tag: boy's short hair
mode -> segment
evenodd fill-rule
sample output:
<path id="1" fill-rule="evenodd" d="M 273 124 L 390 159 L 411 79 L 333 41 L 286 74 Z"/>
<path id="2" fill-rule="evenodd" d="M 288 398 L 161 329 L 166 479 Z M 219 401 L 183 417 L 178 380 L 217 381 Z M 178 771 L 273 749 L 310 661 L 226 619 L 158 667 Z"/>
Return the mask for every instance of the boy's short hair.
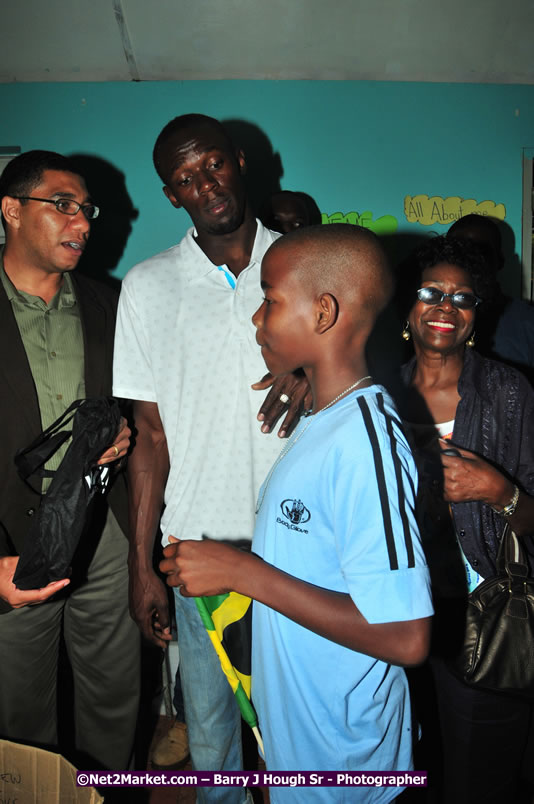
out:
<path id="1" fill-rule="evenodd" d="M 302 251 L 295 268 L 314 292 L 330 292 L 343 298 L 351 307 L 367 313 L 368 323 L 372 324 L 391 299 L 394 289 L 394 277 L 387 258 L 379 239 L 372 231 L 361 226 L 349 224 L 329 224 L 302 228 L 288 234 L 276 241 L 271 248 L 297 248 Z"/>

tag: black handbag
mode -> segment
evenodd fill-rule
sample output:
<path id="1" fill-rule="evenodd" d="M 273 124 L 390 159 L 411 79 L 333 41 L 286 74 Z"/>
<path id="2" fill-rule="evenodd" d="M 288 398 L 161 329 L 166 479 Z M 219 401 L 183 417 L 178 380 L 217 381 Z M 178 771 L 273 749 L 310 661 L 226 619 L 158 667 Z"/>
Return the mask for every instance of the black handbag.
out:
<path id="1" fill-rule="evenodd" d="M 507 523 L 497 556 L 497 575 L 482 582 L 468 597 L 466 617 L 466 629 L 463 647 L 455 662 L 455 669 L 467 684 L 489 690 L 534 699 L 534 579 L 529 574 L 528 561 L 518 538 Z"/>
<path id="2" fill-rule="evenodd" d="M 114 398 L 98 397 L 76 401 L 30 445 L 16 453 L 15 462 L 20 476 L 35 491 L 42 493 L 30 483 L 30 478 L 53 477 L 50 486 L 32 520 L 25 548 L 21 553 L 13 581 L 18 588 L 23 590 L 40 588 L 51 582 L 66 577 L 89 515 L 89 508 L 96 494 L 106 489 L 109 467 L 97 466 L 97 460 L 113 441 L 119 430 L 121 416 L 118 403 Z M 67 439 L 73 437 L 57 470 L 52 472 L 43 468 L 47 461 Z M 72 427 L 66 427 L 72 420 Z"/>

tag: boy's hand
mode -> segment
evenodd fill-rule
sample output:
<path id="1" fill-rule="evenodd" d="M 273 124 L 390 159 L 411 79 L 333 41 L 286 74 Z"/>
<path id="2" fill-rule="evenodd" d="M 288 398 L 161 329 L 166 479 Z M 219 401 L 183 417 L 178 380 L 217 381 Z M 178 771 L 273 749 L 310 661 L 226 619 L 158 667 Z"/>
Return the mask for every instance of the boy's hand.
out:
<path id="1" fill-rule="evenodd" d="M 178 588 L 183 596 L 196 596 L 224 594 L 235 589 L 243 559 L 248 555 L 239 549 L 207 538 L 201 541 L 191 540 L 178 540 L 170 536 L 171 543 L 164 548 L 163 553 L 165 557 L 159 564 L 161 572 L 167 575 L 167 585 Z"/>
<path id="2" fill-rule="evenodd" d="M 303 372 L 299 371 L 274 378 L 269 372 L 262 379 L 251 386 L 254 390 L 264 390 L 271 387 L 257 415 L 258 420 L 262 422 L 261 431 L 265 433 L 269 433 L 283 414 L 286 414 L 277 435 L 282 438 L 290 435 L 304 410 L 311 408 L 313 400 L 308 380 Z"/>

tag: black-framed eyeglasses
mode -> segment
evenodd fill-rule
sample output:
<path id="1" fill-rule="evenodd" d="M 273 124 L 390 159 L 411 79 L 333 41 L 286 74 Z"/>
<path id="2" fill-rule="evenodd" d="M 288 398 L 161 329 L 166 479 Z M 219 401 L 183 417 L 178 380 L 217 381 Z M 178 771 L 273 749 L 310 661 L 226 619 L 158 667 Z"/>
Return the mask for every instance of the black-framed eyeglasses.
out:
<path id="1" fill-rule="evenodd" d="M 429 305 L 436 305 L 442 303 L 445 299 L 449 299 L 451 304 L 459 309 L 474 309 L 482 300 L 475 295 L 467 292 L 456 292 L 452 294 L 442 292 L 440 289 L 433 287 L 425 287 L 417 290 L 417 296 L 419 300 Z"/>
<path id="2" fill-rule="evenodd" d="M 60 213 L 72 216 L 75 216 L 81 209 L 87 220 L 93 220 L 97 218 L 100 212 L 99 207 L 93 204 L 80 204 L 72 199 L 65 198 L 51 199 L 47 199 L 35 197 L 19 196 L 11 196 L 19 200 L 32 200 L 54 204 L 56 208 Z"/>

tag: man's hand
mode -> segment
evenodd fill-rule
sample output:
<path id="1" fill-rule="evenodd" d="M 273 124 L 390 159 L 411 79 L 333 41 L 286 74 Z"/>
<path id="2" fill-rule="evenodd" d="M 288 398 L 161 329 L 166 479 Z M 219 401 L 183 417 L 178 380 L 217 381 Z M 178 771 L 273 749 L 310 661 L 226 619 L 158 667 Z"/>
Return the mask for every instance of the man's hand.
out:
<path id="1" fill-rule="evenodd" d="M 257 418 L 263 423 L 260 430 L 264 433 L 269 433 L 283 414 L 286 414 L 278 432 L 280 438 L 287 437 L 292 432 L 304 410 L 311 408 L 313 400 L 310 387 L 304 372 L 300 371 L 274 378 L 269 372 L 258 382 L 254 383 L 251 387 L 255 390 L 263 390 L 271 388 L 258 413 Z M 286 401 L 281 400 L 287 397 Z"/>
<path id="2" fill-rule="evenodd" d="M 135 621 L 144 637 L 149 641 L 161 648 L 165 649 L 172 638 L 169 615 L 167 592 L 163 583 L 152 570 L 141 578 L 136 573 L 130 570 L 129 599 L 131 617 Z"/>
<path id="3" fill-rule="evenodd" d="M 0 559 L 0 597 L 5 601 L 13 608 L 21 608 L 28 605 L 32 605 L 44 602 L 69 584 L 70 580 L 66 578 L 53 582 L 42 588 L 33 590 L 19 590 L 13 583 L 13 577 L 19 561 L 19 556 L 5 556 Z"/>
<path id="4" fill-rule="evenodd" d="M 135 401 L 133 407 L 134 422 L 136 430 L 136 443 L 128 462 L 129 510 L 129 529 L 130 549 L 128 563 L 129 568 L 130 612 L 145 638 L 161 648 L 165 648 L 171 637 L 167 590 L 164 584 L 153 570 L 153 551 L 164 500 L 164 492 L 169 470 L 169 459 L 166 439 L 157 404 L 144 401 Z"/>
<path id="5" fill-rule="evenodd" d="M 171 543 L 165 547 L 163 552 L 165 557 L 160 563 L 160 571 L 167 575 L 167 585 L 174 587 L 179 587 L 181 594 L 187 597 L 224 594 L 235 589 L 241 565 L 250 555 L 229 545 L 208 539 L 200 540 L 177 540 L 170 536 Z"/>
<path id="6" fill-rule="evenodd" d="M 98 465 L 103 465 L 111 463 L 121 459 L 127 454 L 130 444 L 131 431 L 125 418 L 121 416 L 119 431 L 112 445 L 103 453 L 98 461 Z"/>

